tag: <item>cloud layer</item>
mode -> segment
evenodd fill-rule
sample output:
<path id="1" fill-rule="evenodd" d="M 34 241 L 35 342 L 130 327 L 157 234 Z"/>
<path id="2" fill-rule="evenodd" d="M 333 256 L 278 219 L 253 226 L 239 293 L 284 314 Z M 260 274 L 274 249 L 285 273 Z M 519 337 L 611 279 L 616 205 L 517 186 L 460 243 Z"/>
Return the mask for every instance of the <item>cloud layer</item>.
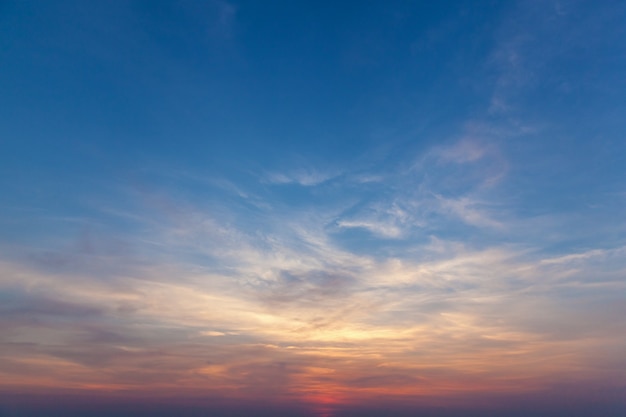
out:
<path id="1" fill-rule="evenodd" d="M 490 157 L 497 168 L 507 166 L 499 150 L 465 139 L 446 147 L 438 146 L 420 156 L 409 167 L 385 172 L 386 186 L 382 193 L 376 183 L 363 185 L 347 174 L 325 182 L 287 185 L 273 182 L 262 195 L 238 183 L 235 199 L 203 205 L 169 196 L 167 189 L 146 193 L 122 188 L 128 207 L 99 209 L 131 220 L 135 233 L 86 231 L 52 250 L 21 249 L 2 262 L 2 377 L 4 389 L 63 388 L 111 391 L 193 393 L 231 398 L 270 398 L 308 403 L 355 404 L 373 396 L 398 398 L 435 406 L 452 396 L 543 392 L 565 380 L 575 385 L 613 386 L 623 384 L 624 310 L 626 247 L 597 248 L 548 254 L 545 247 L 532 244 L 522 229 L 535 219 L 516 217 L 511 209 L 493 201 L 497 187 Z M 281 187 L 289 186 L 312 195 L 295 203 Z M 317 194 L 343 195 L 325 208 L 316 203 Z M 229 195 L 234 187 L 221 188 L 224 181 L 212 181 L 207 187 Z"/>

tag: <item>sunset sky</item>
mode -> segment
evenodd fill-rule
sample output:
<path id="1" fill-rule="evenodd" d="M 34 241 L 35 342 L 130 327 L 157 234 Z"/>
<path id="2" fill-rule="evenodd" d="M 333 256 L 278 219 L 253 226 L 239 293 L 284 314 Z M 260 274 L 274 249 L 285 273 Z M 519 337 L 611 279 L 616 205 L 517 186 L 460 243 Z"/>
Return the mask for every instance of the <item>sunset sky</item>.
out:
<path id="1" fill-rule="evenodd" d="M 358 417 L 381 416 L 626 416 L 626 2 L 608 0 L 438 1 L 66 0 L 52 1 L 0 0 L 0 417 L 209 416 Z"/>

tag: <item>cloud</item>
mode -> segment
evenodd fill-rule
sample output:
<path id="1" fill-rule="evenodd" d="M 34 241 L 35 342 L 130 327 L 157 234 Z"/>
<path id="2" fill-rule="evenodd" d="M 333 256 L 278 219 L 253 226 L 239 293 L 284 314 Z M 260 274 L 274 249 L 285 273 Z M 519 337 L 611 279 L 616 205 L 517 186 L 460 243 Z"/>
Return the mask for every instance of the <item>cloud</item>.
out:
<path id="1" fill-rule="evenodd" d="M 440 152 L 440 157 L 442 161 L 460 163 L 476 162 L 483 158 L 488 151 L 488 148 L 474 140 L 466 139 L 461 140 L 452 146 L 442 148 Z"/>
<path id="2" fill-rule="evenodd" d="M 385 178 L 384 185 L 376 183 L 359 183 L 355 188 L 363 187 L 361 193 L 365 197 L 339 213 L 334 224 L 338 229 L 362 229 L 379 238 L 406 240 L 427 233 L 437 233 L 440 227 L 451 229 L 451 223 L 459 220 L 466 225 L 495 231 L 507 229 L 504 221 L 508 216 L 504 206 L 495 200 L 498 191 L 497 187 L 504 179 L 508 170 L 508 164 L 503 154 L 491 136 L 502 132 L 490 132 L 484 127 L 472 125 L 467 128 L 467 135 L 445 145 L 438 145 L 420 154 L 408 169 L 401 168 L 378 177 Z M 474 135 L 486 138 L 481 140 L 470 138 Z M 349 181 L 343 185 L 349 190 Z"/>
<path id="3" fill-rule="evenodd" d="M 322 172 L 315 170 L 298 170 L 288 173 L 271 173 L 266 176 L 265 180 L 267 183 L 279 185 L 284 184 L 294 184 L 306 187 L 316 186 L 326 182 L 336 177 L 341 174 L 334 172 Z"/>
<path id="4" fill-rule="evenodd" d="M 199 333 L 204 336 L 216 337 L 225 336 L 227 333 L 222 332 L 218 331 L 203 331 Z"/>
<path id="5" fill-rule="evenodd" d="M 140 279 L 132 279 L 132 293 L 118 293 L 112 288 L 89 292 L 89 280 L 67 289 L 60 304 L 41 303 L 43 310 L 32 303 L 20 303 L 33 314 L 59 314 L 70 319 L 68 326 L 47 326 L 47 333 L 33 323 L 12 324 L 21 333 L 4 333 L 14 348 L 6 360 L 5 376 L 19 368 L 25 383 L 43 383 L 42 374 L 61 381 L 70 374 L 78 384 L 118 384 L 122 377 L 128 387 L 150 380 L 167 387 L 169 380 L 179 385 L 195 384 L 231 396 L 238 390 L 277 395 L 299 395 L 320 385 L 352 398 L 371 388 L 401 390 L 409 395 L 424 386 L 434 395 L 469 389 L 451 382 L 468 375 L 493 390 L 501 376 L 517 372 L 521 380 L 509 382 L 511 389 L 527 389 L 525 380 L 539 381 L 589 360 L 596 343 L 606 346 L 620 343 L 614 332 L 623 330 L 618 323 L 609 333 L 596 327 L 593 333 L 579 331 L 593 324 L 613 319 L 621 312 L 608 310 L 593 317 L 576 331 L 564 330 L 572 320 L 574 303 L 557 290 L 563 285 L 592 285 L 582 267 L 576 275 L 562 276 L 558 281 L 546 280 L 543 275 L 557 276 L 560 271 L 552 269 L 571 262 L 586 264 L 601 253 L 556 258 L 529 258 L 528 251 L 494 248 L 478 251 L 450 242 L 434 241 L 421 249 L 421 259 L 374 260 L 338 252 L 325 260 L 323 269 L 309 269 L 306 262 L 292 262 L 287 270 L 284 263 L 246 264 L 249 254 L 242 250 L 242 262 L 231 278 L 188 269 L 184 264 L 161 266 L 145 271 Z M 22 277 L 11 285 L 52 285 L 57 278 L 16 265 L 5 268 Z M 127 315 L 111 307 L 116 301 L 130 298 L 144 306 Z M 97 316 L 84 315 L 84 309 L 73 307 L 78 299 L 93 306 Z M 29 345 L 19 337 L 36 333 L 41 340 Z M 309 256 L 333 251 L 320 242 Z M 560 358 L 564 342 L 577 348 Z M 99 376 L 93 370 L 106 365 L 108 374 Z M 333 370 L 327 374 L 311 370 L 310 366 Z M 531 363 L 543 363 L 541 368 L 532 367 Z M 3 315 L 10 323 L 14 315 Z M 601 292 L 599 300 L 610 296 Z"/>
<path id="6" fill-rule="evenodd" d="M 339 220 L 336 225 L 341 228 L 359 228 L 367 230 L 373 234 L 383 238 L 399 238 L 403 236 L 403 230 L 392 222 L 385 222 L 373 220 L 356 220 L 352 221 L 348 220 Z"/>
<path id="7" fill-rule="evenodd" d="M 66 240 L 74 243 L 55 248 L 54 256 L 67 262 L 35 262 L 37 250 L 29 247 L 28 256 L 6 256 L 1 266 L 0 290 L 10 302 L 2 304 L 2 341 L 0 380 L 23 386 L 142 391 L 148 382 L 152 391 L 238 398 L 243 395 L 312 401 L 326 396 L 341 401 L 366 401 L 373 391 L 390 398 L 440 398 L 477 392 L 528 392 L 545 389 L 576 370 L 579 379 L 594 382 L 609 378 L 606 362 L 622 367 L 624 283 L 623 247 L 591 247 L 586 251 L 569 250 L 548 254 L 545 247 L 528 241 L 520 229 L 526 220 L 498 208 L 496 187 L 484 187 L 484 162 L 501 158 L 496 146 L 462 140 L 426 151 L 412 168 L 388 169 L 384 182 L 353 182 L 349 174 L 333 179 L 334 201 L 320 206 L 314 196 L 294 208 L 288 198 L 277 198 L 272 187 L 256 189 L 257 199 L 273 201 L 251 207 L 239 204 L 240 199 L 218 198 L 208 201 L 162 189 L 157 192 L 128 192 L 126 197 L 133 202 L 108 211 L 135 223 L 132 235 L 120 230 L 127 251 L 117 255 L 107 254 L 101 228 Z M 344 232 L 357 227 L 370 231 L 368 242 L 349 242 Z M 245 185 L 232 181 L 238 195 L 250 195 Z M 555 226 L 547 219 L 542 230 Z M 612 353 L 597 357 L 599 349 Z"/>
<path id="8" fill-rule="evenodd" d="M 436 196 L 442 210 L 447 211 L 467 224 L 473 226 L 500 229 L 504 227 L 503 224 L 495 220 L 489 215 L 485 209 L 485 204 L 479 201 L 473 200 L 468 197 L 464 197 L 457 199 L 448 199 L 441 196 Z"/>
<path id="9" fill-rule="evenodd" d="M 485 65 L 493 72 L 492 84 L 484 90 L 490 90 L 488 113 L 495 118 L 503 116 L 510 119 L 525 114 L 533 114 L 532 109 L 543 108 L 540 104 L 551 106 L 560 103 L 559 108 L 572 97 L 572 88 L 591 90 L 597 75 L 592 76 L 588 73 L 582 76 L 580 72 L 585 67 L 564 69 L 568 64 L 577 60 L 592 62 L 603 59 L 596 45 L 610 43 L 614 44 L 621 33 L 607 28 L 613 27 L 613 19 L 623 15 L 623 8 L 612 2 L 596 8 L 589 8 L 582 2 L 571 1 L 567 2 L 552 1 L 548 2 L 514 2 L 504 15 L 494 33 L 495 45 Z M 590 107 L 592 103 L 587 103 L 586 108 Z"/>

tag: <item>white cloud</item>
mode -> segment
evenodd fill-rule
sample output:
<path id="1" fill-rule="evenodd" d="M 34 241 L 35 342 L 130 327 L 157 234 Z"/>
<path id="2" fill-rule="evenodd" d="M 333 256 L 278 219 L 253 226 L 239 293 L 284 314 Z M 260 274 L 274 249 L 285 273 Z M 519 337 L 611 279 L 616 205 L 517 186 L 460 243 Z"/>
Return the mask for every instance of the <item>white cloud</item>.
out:
<path id="1" fill-rule="evenodd" d="M 265 176 L 265 181 L 271 184 L 295 184 L 306 187 L 316 186 L 332 179 L 341 174 L 334 172 L 322 172 L 314 170 L 308 170 L 300 169 L 302 170 L 297 170 L 287 173 L 271 173 Z"/>
<path id="2" fill-rule="evenodd" d="M 399 238 L 403 236 L 403 232 L 401 228 L 391 223 L 361 220 L 341 220 L 336 223 L 341 228 L 361 228 L 369 231 L 375 235 L 385 238 Z"/>
<path id="3" fill-rule="evenodd" d="M 486 205 L 479 201 L 473 199 L 467 196 L 455 199 L 445 198 L 439 195 L 436 196 L 436 197 L 442 209 L 452 214 L 460 219 L 467 224 L 478 227 L 485 227 L 497 229 L 502 229 L 504 224 L 492 218 L 484 207 Z"/>
<path id="4" fill-rule="evenodd" d="M 441 149 L 440 154 L 440 158 L 444 161 L 449 161 L 459 163 L 475 162 L 483 158 L 488 153 L 488 149 L 486 145 L 482 144 L 475 140 L 468 139 L 466 138 L 451 146 Z"/>

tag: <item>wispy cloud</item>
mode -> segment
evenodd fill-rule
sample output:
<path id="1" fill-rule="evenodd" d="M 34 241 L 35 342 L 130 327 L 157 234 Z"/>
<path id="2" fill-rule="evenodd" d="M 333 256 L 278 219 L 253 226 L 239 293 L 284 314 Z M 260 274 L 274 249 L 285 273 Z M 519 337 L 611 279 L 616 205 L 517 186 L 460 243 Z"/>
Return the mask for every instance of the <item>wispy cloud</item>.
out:
<path id="1" fill-rule="evenodd" d="M 304 170 L 297 170 L 287 173 L 270 173 L 265 177 L 265 181 L 271 184 L 295 184 L 307 187 L 319 185 L 336 177 L 341 174 L 334 172 L 322 172 L 315 170 Z"/>
<path id="2" fill-rule="evenodd" d="M 321 375 L 335 388 L 349 396 L 371 387 L 393 386 L 412 394 L 415 380 L 424 380 L 433 395 L 467 372 L 493 388 L 502 372 L 509 374 L 513 368 L 521 377 L 543 379 L 588 362 L 595 343 L 621 344 L 613 329 L 569 329 L 576 302 L 558 291 L 564 286 L 594 286 L 604 281 L 610 293 L 596 295 L 607 301 L 624 288 L 622 281 L 588 280 L 585 270 L 553 269 L 557 265 L 575 260 L 579 263 L 600 255 L 597 251 L 583 256 L 569 255 L 555 263 L 550 259 L 532 259 L 527 251 L 491 249 L 476 251 L 457 246 L 434 242 L 423 249 L 423 261 L 402 259 L 382 261 L 336 257 L 326 269 L 302 271 L 302 267 L 268 270 L 258 265 L 258 279 L 250 281 L 251 270 L 245 265 L 233 278 L 194 272 L 183 265 L 160 266 L 145 272 L 143 277 L 130 281 L 133 291 L 120 293 L 106 288 L 92 289 L 90 280 L 68 288 L 58 301 L 31 304 L 18 300 L 22 308 L 4 316 L 5 341 L 21 349 L 19 354 L 2 358 L 16 364 L 39 363 L 30 383 L 43 383 L 43 375 L 61 379 L 57 371 L 70 372 L 78 384 L 116 384 L 119 377 L 146 362 L 165 361 L 157 370 L 137 373 L 135 379 L 124 378 L 128 387 L 147 378 L 167 379 L 182 384 L 214 381 L 213 389 L 230 391 L 239 385 L 249 386 L 251 374 L 261 382 L 285 373 L 285 387 L 272 385 L 276 391 L 315 387 L 317 378 L 309 366 L 334 370 Z M 57 278 L 5 263 L 3 284 L 27 288 L 52 286 Z M 620 309 L 605 309 L 603 313 L 595 312 L 593 320 L 613 320 Z M 69 323 L 51 326 L 50 309 L 71 319 Z M 105 360 L 109 376 L 97 377 L 89 370 Z M 45 323 L 14 321 L 17 313 L 46 319 Z M 577 349 L 556 360 L 564 342 Z M 210 345 L 212 353 L 208 356 L 195 354 Z M 123 304 L 135 303 L 134 310 L 119 310 Z M 549 322 L 534 313 L 539 311 L 549 314 Z M 558 281 L 544 279 L 547 272 L 551 278 L 563 274 Z M 544 363 L 540 369 L 529 367 L 529 363 Z M 437 368 L 422 364 L 427 357 Z M 244 273 L 239 284 L 231 280 Z M 286 368 L 276 366 L 277 362 L 288 364 Z M 512 385 L 524 388 L 522 380 Z M 198 340 L 196 333 L 209 339 Z M 90 317 L 85 310 L 98 314 Z M 487 359 L 498 357 L 497 363 Z M 453 389 L 466 390 L 460 385 Z"/>
<path id="3" fill-rule="evenodd" d="M 1 291 L 13 301 L 2 308 L 3 340 L 7 349 L 1 359 L 4 379 L 27 385 L 49 386 L 54 383 L 83 389 L 94 386 L 139 390 L 149 380 L 152 389 L 203 390 L 234 398 L 244 389 L 248 394 L 283 396 L 305 400 L 317 395 L 331 395 L 346 401 L 368 396 L 369 390 L 403 396 L 436 396 L 473 391 L 512 392 L 535 390 L 550 384 L 576 369 L 580 378 L 598 380 L 608 377 L 599 362 L 614 359 L 593 357 L 595 348 L 601 345 L 619 351 L 624 330 L 618 319 L 623 312 L 623 248 L 600 249 L 550 256 L 542 255 L 542 248 L 519 243 L 491 244 L 487 241 L 464 242 L 453 237 L 438 237 L 442 219 L 456 219 L 475 228 L 477 235 L 508 229 L 493 211 L 498 207 L 475 196 L 489 197 L 481 189 L 482 175 L 455 185 L 445 171 L 451 163 L 464 169 L 494 152 L 490 148 L 466 141 L 429 151 L 420 168 L 386 174 L 391 188 L 378 200 L 347 177 L 336 185 L 346 197 L 320 211 L 314 202 L 298 211 L 280 209 L 281 201 L 247 211 L 231 203 L 204 206 L 168 197 L 164 190 L 153 196 L 137 193 L 139 211 L 125 218 L 149 226 L 126 242 L 136 255 L 116 258 L 123 264 L 97 266 L 107 279 L 95 279 L 93 269 L 37 268 L 16 260 L 3 260 Z M 380 241 L 405 242 L 399 247 L 385 246 L 385 257 L 370 251 L 352 250 L 337 230 L 366 229 Z M 89 264 L 99 255 L 96 235 L 91 237 L 90 250 L 71 254 Z M 248 196 L 244 184 L 226 187 Z M 598 271 L 598 259 L 606 265 Z M 106 373 L 94 372 L 106 365 Z"/>
<path id="4" fill-rule="evenodd" d="M 502 223 L 490 217 L 488 213 L 484 208 L 485 205 L 480 202 L 467 197 L 463 197 L 456 199 L 450 199 L 440 196 L 436 196 L 442 210 L 449 211 L 452 215 L 457 217 L 468 225 L 480 227 L 487 227 L 499 229 L 505 227 Z"/>

